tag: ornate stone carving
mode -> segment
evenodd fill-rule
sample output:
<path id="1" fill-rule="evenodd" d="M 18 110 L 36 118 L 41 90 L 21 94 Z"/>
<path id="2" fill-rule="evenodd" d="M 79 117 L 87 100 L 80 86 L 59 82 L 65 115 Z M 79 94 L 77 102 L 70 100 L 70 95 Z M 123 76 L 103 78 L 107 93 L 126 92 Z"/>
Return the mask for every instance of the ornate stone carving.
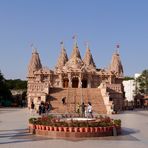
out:
<path id="1" fill-rule="evenodd" d="M 34 74 L 34 72 L 42 68 L 42 66 L 38 52 L 36 50 L 34 51 L 33 51 L 32 55 L 28 68 L 28 77 L 32 77 Z"/>
<path id="2" fill-rule="evenodd" d="M 64 65 L 65 65 L 68 60 L 68 57 L 65 49 L 62 45 L 62 49 L 59 57 L 58 60 L 56 67 L 58 69 L 62 69 Z"/>
<path id="3" fill-rule="evenodd" d="M 87 47 L 85 55 L 83 61 L 86 66 L 92 68 L 96 68 L 96 65 L 95 64 L 91 53 L 89 47 Z"/>
<path id="4" fill-rule="evenodd" d="M 109 69 L 109 71 L 110 71 L 114 72 L 117 76 L 122 77 L 123 77 L 123 67 L 121 62 L 119 53 L 117 51 L 113 54 L 111 62 Z"/>

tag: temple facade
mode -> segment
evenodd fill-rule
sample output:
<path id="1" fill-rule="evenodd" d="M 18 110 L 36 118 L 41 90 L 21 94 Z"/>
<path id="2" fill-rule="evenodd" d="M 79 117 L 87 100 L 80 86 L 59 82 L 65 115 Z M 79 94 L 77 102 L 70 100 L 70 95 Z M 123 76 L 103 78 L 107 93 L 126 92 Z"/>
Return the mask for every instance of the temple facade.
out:
<path id="1" fill-rule="evenodd" d="M 29 108 L 32 101 L 36 104 L 36 110 L 41 101 L 51 101 L 52 91 L 58 89 L 65 90 L 66 94 L 65 95 L 69 101 L 74 98 L 75 99 L 75 103 L 82 103 L 82 97 L 84 96 L 88 99 L 91 95 L 92 103 L 94 96 L 93 98 L 93 94 L 88 94 L 89 96 L 86 96 L 85 90 L 95 90 L 98 88 L 100 91 L 104 105 L 105 110 L 107 110 L 103 112 L 108 113 L 112 112 L 114 107 L 114 110 L 122 110 L 123 100 L 124 99 L 122 83 L 123 77 L 123 67 L 120 58 L 119 54 L 117 51 L 113 54 L 110 65 L 109 65 L 108 69 L 101 69 L 96 67 L 90 48 L 87 46 L 85 55 L 83 59 L 82 59 L 77 43 L 74 44 L 71 56 L 68 58 L 66 51 L 62 42 L 61 48 L 61 52 L 58 59 L 56 64 L 55 69 L 50 69 L 43 67 L 40 60 L 39 54 L 36 49 L 33 51 L 31 59 L 29 64 L 28 71 L 28 87 L 27 91 L 28 99 L 28 106 Z M 77 98 L 80 97 L 77 92 L 81 90 L 81 102 Z M 69 95 L 70 90 L 73 91 L 73 96 Z M 56 99 L 59 100 L 59 106 L 60 104 L 60 98 L 57 97 Z M 59 91 L 59 96 L 62 97 L 60 94 L 63 91 Z M 96 112 L 100 113 L 99 112 L 96 108 Z M 71 110 L 75 112 L 75 109 Z M 89 100 L 84 100 L 85 102 Z M 83 91 L 83 96 L 82 95 Z M 97 102 L 97 97 L 96 100 Z M 67 103 L 68 105 L 68 100 Z M 54 104 L 53 107 L 54 109 Z"/>

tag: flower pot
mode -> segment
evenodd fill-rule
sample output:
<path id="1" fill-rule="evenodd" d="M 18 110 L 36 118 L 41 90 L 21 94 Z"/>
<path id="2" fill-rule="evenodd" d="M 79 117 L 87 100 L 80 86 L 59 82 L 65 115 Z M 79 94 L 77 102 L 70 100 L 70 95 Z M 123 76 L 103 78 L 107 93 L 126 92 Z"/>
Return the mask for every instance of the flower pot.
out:
<path id="1" fill-rule="evenodd" d="M 41 125 L 41 130 L 45 130 L 45 126 L 43 125 Z"/>
<path id="2" fill-rule="evenodd" d="M 79 128 L 78 127 L 74 127 L 74 132 L 79 132 Z"/>
<path id="3" fill-rule="evenodd" d="M 113 127 L 111 125 L 109 128 L 109 131 L 113 131 Z"/>
<path id="4" fill-rule="evenodd" d="M 104 127 L 104 132 L 108 131 L 107 130 L 107 127 Z"/>
<path id="5" fill-rule="evenodd" d="M 73 127 L 69 127 L 69 132 L 73 132 L 74 130 L 74 128 Z"/>
<path id="6" fill-rule="evenodd" d="M 95 131 L 94 127 L 90 127 L 90 132 L 94 132 Z"/>
<path id="7" fill-rule="evenodd" d="M 49 126 L 49 131 L 53 131 L 55 129 L 51 126 Z"/>
<path id="8" fill-rule="evenodd" d="M 100 132 L 103 132 L 104 131 L 103 127 L 100 127 Z"/>
<path id="9" fill-rule="evenodd" d="M 85 132 L 85 128 L 83 127 L 81 127 L 79 128 L 80 132 Z"/>
<path id="10" fill-rule="evenodd" d="M 39 129 L 39 125 L 36 125 L 36 129 Z"/>
<path id="11" fill-rule="evenodd" d="M 98 131 L 99 128 L 98 127 L 94 127 L 94 131 L 97 133 L 99 130 Z"/>
<path id="12" fill-rule="evenodd" d="M 42 125 L 40 125 L 38 127 L 40 131 L 42 129 Z"/>
<path id="13" fill-rule="evenodd" d="M 47 130 L 49 130 L 49 126 L 45 126 L 45 130 L 49 131 Z"/>
<path id="14" fill-rule="evenodd" d="M 68 127 L 63 127 L 65 133 L 66 132 L 68 131 Z"/>
<path id="15" fill-rule="evenodd" d="M 63 131 L 64 131 L 63 127 L 58 127 L 58 128 L 60 132 Z"/>
<path id="16" fill-rule="evenodd" d="M 58 127 L 53 127 L 54 129 L 54 131 L 58 131 Z"/>
<path id="17" fill-rule="evenodd" d="M 101 131 L 101 127 L 96 127 L 98 128 L 98 132 L 100 132 Z"/>
<path id="18" fill-rule="evenodd" d="M 89 127 L 85 127 L 85 132 L 90 132 L 90 128 Z"/>

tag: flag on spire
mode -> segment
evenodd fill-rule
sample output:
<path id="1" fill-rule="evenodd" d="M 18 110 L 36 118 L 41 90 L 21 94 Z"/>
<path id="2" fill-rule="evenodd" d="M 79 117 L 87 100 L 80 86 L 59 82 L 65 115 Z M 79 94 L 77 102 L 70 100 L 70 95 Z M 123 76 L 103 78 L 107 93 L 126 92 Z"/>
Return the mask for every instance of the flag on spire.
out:
<path id="1" fill-rule="evenodd" d="M 116 48 L 120 48 L 120 45 L 118 44 L 117 43 Z"/>

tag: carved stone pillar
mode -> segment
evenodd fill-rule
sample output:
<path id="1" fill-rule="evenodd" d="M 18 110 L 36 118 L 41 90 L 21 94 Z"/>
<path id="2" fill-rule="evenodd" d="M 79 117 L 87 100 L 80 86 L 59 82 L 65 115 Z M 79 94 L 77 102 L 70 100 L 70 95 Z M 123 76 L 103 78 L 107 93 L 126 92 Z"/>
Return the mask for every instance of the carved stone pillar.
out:
<path id="1" fill-rule="evenodd" d="M 79 76 L 79 81 L 78 88 L 82 88 L 82 85 L 81 76 Z"/>
<path id="2" fill-rule="evenodd" d="M 62 74 L 59 75 L 60 82 L 59 83 L 59 87 L 62 87 L 63 89 L 63 85 Z"/>
<path id="3" fill-rule="evenodd" d="M 70 87 L 71 89 L 72 85 L 71 73 L 68 73 L 68 78 L 69 82 L 68 87 Z"/>
<path id="4" fill-rule="evenodd" d="M 87 79 L 88 84 L 87 82 L 87 88 L 91 88 L 91 76 L 88 76 L 88 81 Z"/>

